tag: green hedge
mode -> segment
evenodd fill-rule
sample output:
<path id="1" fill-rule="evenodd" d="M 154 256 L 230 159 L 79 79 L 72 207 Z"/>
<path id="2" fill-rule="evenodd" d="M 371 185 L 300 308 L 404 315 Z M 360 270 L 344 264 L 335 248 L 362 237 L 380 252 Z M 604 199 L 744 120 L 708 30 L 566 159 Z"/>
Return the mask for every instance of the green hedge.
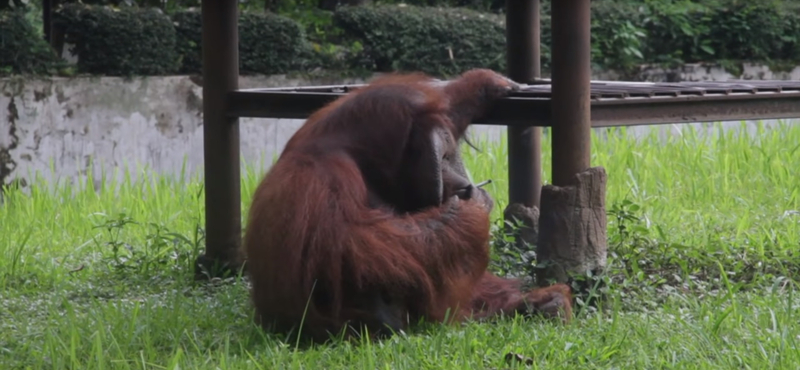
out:
<path id="1" fill-rule="evenodd" d="M 176 36 L 176 49 L 180 56 L 179 73 L 184 74 L 198 74 L 202 72 L 202 54 L 201 50 L 202 40 L 202 21 L 200 11 L 182 11 L 172 14 L 173 23 L 175 28 Z"/>
<path id="2" fill-rule="evenodd" d="M 427 8 L 408 6 L 376 6 L 372 7 L 344 7 L 337 10 L 334 19 L 336 25 L 342 28 L 347 38 L 361 43 L 363 48 L 354 59 L 355 66 L 377 71 L 403 70 L 408 71 L 422 71 L 438 75 L 453 75 L 470 68 L 481 67 L 501 70 L 505 69 L 505 34 L 502 17 L 479 13 L 465 9 Z"/>
<path id="3" fill-rule="evenodd" d="M 75 45 L 70 51 L 78 56 L 78 71 L 86 73 L 112 75 L 161 75 L 175 73 L 178 66 L 179 57 L 176 51 L 176 34 L 170 18 L 157 9 L 126 8 L 118 10 L 107 7 L 77 4 L 64 5 L 53 17 L 54 24 L 64 29 L 66 42 Z"/>
<path id="4" fill-rule="evenodd" d="M 65 65 L 25 17 L 24 11 L 18 10 L 0 12 L 0 75 L 17 74 L 49 74 L 54 73 L 56 69 Z"/>
<path id="5" fill-rule="evenodd" d="M 240 70 L 242 74 L 270 74 L 313 70 L 422 71 L 441 76 L 451 76 L 470 68 L 483 67 L 503 71 L 505 67 L 505 37 L 503 16 L 463 9 L 389 5 L 342 7 L 333 13 L 307 15 L 290 13 L 295 19 L 269 13 L 244 13 L 240 15 Z M 630 71 L 640 64 L 651 63 L 673 65 L 690 62 L 716 62 L 731 67 L 742 61 L 765 62 L 771 66 L 793 66 L 800 61 L 800 2 L 796 0 L 702 0 L 593 0 L 592 4 L 593 60 L 596 67 Z M 54 21 L 67 30 L 67 42 L 74 44 L 79 58 L 78 71 L 87 73 L 109 75 L 148 75 L 201 72 L 201 20 L 199 11 L 187 10 L 166 16 L 159 11 L 125 7 L 113 10 L 107 7 L 71 4 L 58 9 Z M 3 12 L 0 71 L 22 73 L 47 70 L 54 60 L 43 41 L 22 17 Z M 550 46 L 550 0 L 542 1 L 542 67 L 549 70 Z M 309 41 L 306 32 L 314 32 L 313 42 Z"/>
<path id="6" fill-rule="evenodd" d="M 785 61 L 800 62 L 800 8 L 797 1 L 775 1 L 707 0 L 700 2 L 688 0 L 594 0 L 592 4 L 592 58 L 596 67 L 626 70 L 647 63 L 677 65 L 682 63 L 748 61 L 764 62 Z M 505 45 L 504 26 L 496 16 L 460 10 L 410 7 L 382 6 L 374 7 L 341 8 L 334 19 L 350 38 L 364 44 L 364 50 L 354 58 L 356 66 L 382 71 L 395 70 L 420 70 L 436 74 L 452 75 L 475 65 L 503 70 Z M 543 69 L 549 69 L 551 38 L 550 1 L 542 1 L 541 48 Z M 453 49 L 455 58 L 451 61 L 446 51 L 448 47 Z"/>
<path id="7" fill-rule="evenodd" d="M 269 13 L 245 13 L 240 15 L 239 22 L 239 34 L 240 74 L 278 74 L 301 68 L 313 55 L 302 26 L 289 18 Z M 200 11 L 190 10 L 176 13 L 172 15 L 178 38 L 177 46 L 182 58 L 181 73 L 202 73 L 202 55 L 201 46 L 202 42 L 201 15 Z"/>
<path id="8" fill-rule="evenodd" d="M 756 1 L 730 0 L 705 0 L 701 2 L 682 0 L 611 1 L 606 0 L 593 3 L 593 59 L 602 66 L 617 67 L 626 67 L 642 63 L 656 63 L 672 65 L 690 62 L 755 61 L 760 62 L 800 60 L 800 11 L 797 1 L 760 0 Z"/>

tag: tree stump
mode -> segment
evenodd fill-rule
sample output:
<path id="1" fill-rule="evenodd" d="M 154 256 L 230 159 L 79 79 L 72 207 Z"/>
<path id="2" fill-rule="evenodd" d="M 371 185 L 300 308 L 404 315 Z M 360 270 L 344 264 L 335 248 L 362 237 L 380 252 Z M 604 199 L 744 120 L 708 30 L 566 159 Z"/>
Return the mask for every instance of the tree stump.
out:
<path id="1" fill-rule="evenodd" d="M 544 285 L 549 281 L 571 283 L 577 297 L 585 296 L 589 289 L 596 288 L 598 283 L 595 278 L 605 270 L 607 258 L 607 223 L 605 203 L 607 176 L 603 167 L 593 167 L 575 176 L 570 184 L 564 187 L 547 185 L 542 188 L 537 249 L 537 269 L 536 278 L 539 285 Z"/>
<path id="2" fill-rule="evenodd" d="M 508 205 L 504 211 L 504 232 L 508 235 L 513 235 L 515 239 L 514 245 L 518 251 L 524 251 L 533 250 L 538 242 L 539 226 L 538 228 L 539 210 L 536 206 L 528 207 L 519 203 L 513 203 Z"/>

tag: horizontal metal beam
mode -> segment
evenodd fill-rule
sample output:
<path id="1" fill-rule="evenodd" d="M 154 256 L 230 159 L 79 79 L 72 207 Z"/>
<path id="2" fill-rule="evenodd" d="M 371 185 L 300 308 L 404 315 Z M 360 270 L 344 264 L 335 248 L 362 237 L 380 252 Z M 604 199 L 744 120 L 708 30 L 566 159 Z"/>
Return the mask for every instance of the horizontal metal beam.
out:
<path id="1" fill-rule="evenodd" d="M 800 92 L 737 94 L 728 95 L 637 98 L 592 101 L 592 127 L 606 127 L 667 124 L 769 119 L 787 119 L 800 118 Z"/>
<path id="2" fill-rule="evenodd" d="M 800 118 L 800 91 L 774 92 L 670 96 L 659 96 L 644 98 L 602 98 L 591 100 L 591 115 L 592 127 L 626 126 L 766 119 Z M 331 92 L 312 92 L 271 89 L 237 90 L 228 94 L 228 115 L 239 117 L 306 119 L 310 114 L 348 92 L 343 91 Z M 552 125 L 549 98 L 509 97 L 498 100 L 486 117 L 475 122 L 477 124 L 515 126 L 535 126 L 548 127 Z"/>
<path id="3" fill-rule="evenodd" d="M 287 92 L 272 90 L 251 91 L 245 90 L 240 90 L 228 94 L 228 114 L 232 116 L 243 117 L 272 118 L 305 119 L 318 109 L 344 95 L 346 93 L 308 92 Z"/>

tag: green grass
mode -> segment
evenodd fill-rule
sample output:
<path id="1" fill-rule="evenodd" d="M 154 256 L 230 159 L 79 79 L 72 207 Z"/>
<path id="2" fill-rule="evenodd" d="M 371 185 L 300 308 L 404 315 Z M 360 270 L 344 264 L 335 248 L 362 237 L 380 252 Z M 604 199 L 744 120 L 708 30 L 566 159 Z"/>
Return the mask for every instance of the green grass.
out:
<path id="1" fill-rule="evenodd" d="M 800 258 L 800 125 L 785 124 L 750 136 L 728 131 L 711 138 L 689 131 L 665 140 L 654 135 L 635 140 L 624 130 L 593 138 L 593 165 L 604 166 L 608 172 L 607 205 L 609 212 L 609 299 L 603 312 L 582 309 L 575 323 L 565 326 L 534 319 L 509 318 L 489 323 L 470 323 L 460 327 L 430 327 L 378 343 L 356 345 L 343 343 L 302 350 L 254 327 L 245 286 L 233 280 L 204 285 L 192 283 L 190 265 L 203 244 L 203 186 L 197 177 L 183 182 L 138 171 L 139 179 L 103 183 L 96 193 L 90 183 L 73 184 L 36 182 L 23 192 L 9 188 L 0 207 L 0 369 L 104 369 L 443 368 L 511 368 L 762 369 L 795 368 L 800 364 L 798 309 L 800 304 L 795 287 Z M 466 161 L 475 180 L 493 179 L 488 189 L 498 201 L 493 217 L 498 221 L 506 202 L 507 173 L 505 143 L 496 146 L 475 138 L 480 153 L 466 149 Z M 531 267 L 516 251 L 498 246 L 496 270 L 519 272 Z M 242 179 L 243 214 L 263 170 L 246 166 Z M 533 360 L 531 365 L 503 361 L 509 351 Z M 545 179 L 550 179 L 550 141 L 544 140 Z"/>

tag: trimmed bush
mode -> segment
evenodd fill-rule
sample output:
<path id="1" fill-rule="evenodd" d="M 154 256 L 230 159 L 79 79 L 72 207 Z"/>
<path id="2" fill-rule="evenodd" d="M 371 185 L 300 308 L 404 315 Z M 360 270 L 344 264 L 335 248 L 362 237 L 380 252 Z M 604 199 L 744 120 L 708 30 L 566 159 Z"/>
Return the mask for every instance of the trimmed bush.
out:
<path id="1" fill-rule="evenodd" d="M 782 47 L 780 51 L 781 59 L 792 61 L 796 61 L 800 60 L 800 1 L 786 2 L 782 7 L 781 22 L 784 26 L 784 32 L 781 38 L 783 42 Z"/>
<path id="2" fill-rule="evenodd" d="M 782 2 L 769 0 L 751 1 L 729 1 L 722 1 L 716 6 L 708 17 L 711 44 L 715 58 L 728 59 L 750 59 L 759 60 L 786 59 L 789 55 L 782 55 L 785 43 L 797 47 L 797 33 L 792 34 L 788 29 L 791 25 L 788 21 L 798 19 L 798 13 L 788 13 Z"/>
<path id="3" fill-rule="evenodd" d="M 202 73 L 202 54 L 201 50 L 202 42 L 202 23 L 201 12 L 194 10 L 178 11 L 171 15 L 176 34 L 176 50 L 179 55 L 180 61 L 178 71 L 182 74 L 198 74 Z"/>
<path id="4" fill-rule="evenodd" d="M 171 19 L 156 8 L 125 8 L 114 9 L 109 7 L 77 4 L 64 5 L 53 17 L 54 22 L 65 31 L 65 42 L 75 45 L 70 51 L 78 56 L 78 70 L 85 73 L 109 75 L 164 75 L 176 72 L 179 60 L 176 51 L 176 35 Z"/>
<path id="5" fill-rule="evenodd" d="M 240 69 L 243 74 L 257 73 L 262 74 L 276 74 L 288 72 L 294 69 L 301 69 L 306 59 L 310 57 L 310 50 L 304 29 L 300 24 L 288 18 L 270 13 L 260 13 L 258 14 L 244 14 L 239 18 L 240 52 Z"/>
<path id="6" fill-rule="evenodd" d="M 354 59 L 354 67 L 384 72 L 396 70 L 403 71 L 420 71 L 441 77 L 454 76 L 466 70 L 478 67 L 505 70 L 505 35 L 503 18 L 464 9 L 446 8 L 425 8 L 409 6 L 363 6 L 359 7 L 341 7 L 335 14 L 334 19 L 337 25 L 344 30 L 346 37 L 361 42 L 363 47 Z"/>
<path id="7" fill-rule="evenodd" d="M 599 1 L 592 4 L 591 24 L 592 38 L 592 63 L 596 66 L 607 66 L 619 70 L 627 70 L 639 65 L 644 61 L 644 48 L 646 33 L 642 27 L 645 17 L 642 5 L 629 2 L 609 1 Z M 549 35 L 551 30 L 547 26 Z"/>
<path id="8" fill-rule="evenodd" d="M 623 70 L 644 63 L 652 63 L 676 66 L 683 63 L 747 61 L 759 62 L 780 61 L 800 61 L 800 11 L 798 2 L 770 0 L 761 1 L 721 0 L 705 0 L 701 2 L 689 0 L 649 0 L 637 1 L 615 0 L 592 1 L 592 51 L 593 62 L 596 66 Z M 543 40 L 549 32 L 549 25 L 543 20 Z"/>
<path id="9" fill-rule="evenodd" d="M 298 23 L 286 17 L 269 13 L 244 13 L 239 16 L 239 36 L 240 74 L 279 74 L 302 68 L 311 56 L 311 49 L 302 26 Z M 181 73 L 202 73 L 202 43 L 201 12 L 194 10 L 176 12 L 173 16 L 176 32 L 178 36 L 177 49 L 182 58 Z"/>
<path id="10" fill-rule="evenodd" d="M 65 65 L 48 44 L 36 31 L 26 18 L 24 10 L 0 11 L 0 76 L 11 74 L 53 74 L 56 69 Z"/>
<path id="11" fill-rule="evenodd" d="M 341 7 L 335 12 L 290 13 L 300 21 L 270 13 L 242 13 L 239 19 L 240 73 L 245 74 L 276 74 L 314 69 L 365 71 L 421 71 L 441 77 L 449 77 L 476 67 L 505 71 L 505 28 L 503 16 L 465 9 L 390 5 Z M 639 64 L 650 63 L 674 66 L 682 63 L 715 62 L 734 67 L 741 61 L 760 62 L 780 68 L 800 63 L 800 0 L 767 0 L 759 1 L 725 0 L 593 0 L 592 5 L 592 58 L 595 67 L 634 72 Z M 118 9 L 96 5 L 68 4 L 59 9 L 54 18 L 57 26 L 66 30 L 66 41 L 76 46 L 71 50 L 79 56 L 79 72 L 106 75 L 153 75 L 174 73 L 195 74 L 202 72 L 202 47 L 201 14 L 196 10 L 184 10 L 167 17 L 158 10 L 123 7 Z M 0 73 L 46 71 L 57 59 L 21 14 L 14 18 L 8 12 L 0 21 L 3 53 L 0 57 Z M 546 72 L 550 67 L 551 27 L 549 0 L 542 2 L 542 67 Z M 452 3 L 489 4 L 489 0 L 446 0 Z M 314 32 L 312 43 L 306 32 Z"/>

